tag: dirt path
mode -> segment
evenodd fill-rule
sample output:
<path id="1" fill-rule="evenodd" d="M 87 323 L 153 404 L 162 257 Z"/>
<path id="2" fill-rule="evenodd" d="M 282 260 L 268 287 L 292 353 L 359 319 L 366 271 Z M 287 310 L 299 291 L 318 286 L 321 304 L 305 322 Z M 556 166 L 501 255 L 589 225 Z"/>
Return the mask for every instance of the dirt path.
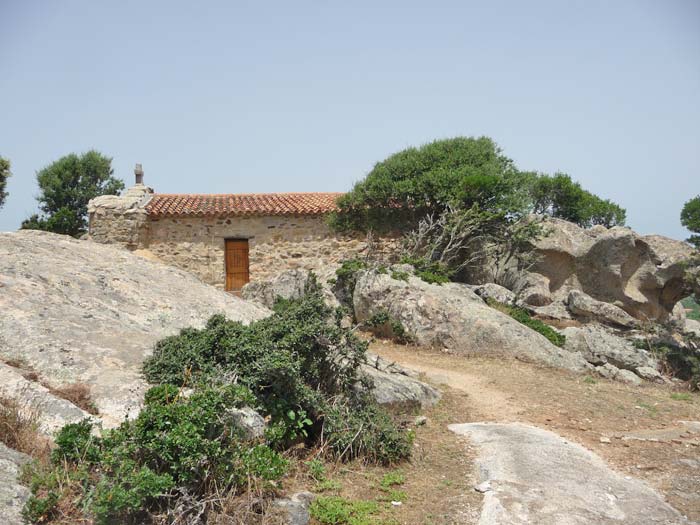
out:
<path id="1" fill-rule="evenodd" d="M 700 521 L 700 427 L 685 422 L 700 421 L 700 395 L 675 391 L 667 386 L 652 384 L 635 387 L 506 359 L 472 358 L 378 341 L 372 344 L 370 351 L 423 373 L 428 381 L 466 394 L 449 418 L 452 423 L 489 422 L 500 423 L 526 423 L 555 433 L 592 451 L 623 476 L 642 479 L 654 489 L 658 490 L 671 505 L 691 520 Z"/>

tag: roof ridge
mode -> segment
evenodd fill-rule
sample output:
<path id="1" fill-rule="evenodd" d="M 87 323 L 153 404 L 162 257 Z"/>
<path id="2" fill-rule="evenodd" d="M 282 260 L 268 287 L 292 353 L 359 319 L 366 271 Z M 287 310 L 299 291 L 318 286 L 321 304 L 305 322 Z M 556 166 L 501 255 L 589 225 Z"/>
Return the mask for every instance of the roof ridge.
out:
<path id="1" fill-rule="evenodd" d="M 337 209 L 336 200 L 343 192 L 280 192 L 278 193 L 219 194 L 154 194 L 145 207 L 148 214 L 155 217 L 160 216 L 234 216 L 317 215 L 328 213 Z"/>
<path id="2" fill-rule="evenodd" d="M 160 196 L 169 197 L 205 197 L 228 196 L 280 196 L 285 195 L 289 196 L 294 195 L 342 195 L 346 192 L 266 192 L 264 193 L 152 193 L 154 197 Z"/>

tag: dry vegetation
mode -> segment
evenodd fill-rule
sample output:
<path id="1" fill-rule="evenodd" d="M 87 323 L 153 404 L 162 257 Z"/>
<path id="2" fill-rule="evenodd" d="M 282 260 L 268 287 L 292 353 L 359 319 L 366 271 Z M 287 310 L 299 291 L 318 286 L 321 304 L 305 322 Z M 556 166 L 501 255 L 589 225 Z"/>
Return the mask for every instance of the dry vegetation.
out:
<path id="1" fill-rule="evenodd" d="M 52 395 L 66 400 L 70 402 L 89 413 L 94 415 L 98 415 L 98 410 L 92 399 L 90 388 L 87 384 L 79 382 L 66 384 L 54 387 L 26 362 L 20 359 L 12 358 L 2 358 L 3 362 L 9 366 L 16 368 L 23 377 L 29 381 L 38 383 L 47 389 Z"/>
<path id="2" fill-rule="evenodd" d="M 49 449 L 49 441 L 38 433 L 39 426 L 37 413 L 27 406 L 22 406 L 17 400 L 6 397 L 0 395 L 0 442 L 11 448 L 34 457 L 43 457 L 48 455 Z"/>

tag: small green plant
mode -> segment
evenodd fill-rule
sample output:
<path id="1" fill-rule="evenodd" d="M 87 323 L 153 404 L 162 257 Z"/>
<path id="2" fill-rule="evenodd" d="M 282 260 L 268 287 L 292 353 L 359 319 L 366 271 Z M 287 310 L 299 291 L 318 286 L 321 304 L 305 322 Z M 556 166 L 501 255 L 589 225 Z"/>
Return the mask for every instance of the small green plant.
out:
<path id="1" fill-rule="evenodd" d="M 392 270 L 391 276 L 393 280 L 408 281 L 410 275 L 408 272 L 396 270 Z"/>
<path id="2" fill-rule="evenodd" d="M 401 490 L 390 490 L 388 495 L 388 499 L 391 501 L 405 502 L 406 501 L 408 496 L 406 492 Z"/>
<path id="3" fill-rule="evenodd" d="M 386 309 L 380 309 L 371 316 L 365 322 L 365 326 L 369 328 L 372 332 L 381 337 L 390 337 L 395 341 L 402 344 L 406 344 L 411 343 L 412 339 L 401 322 L 393 317 Z"/>
<path id="4" fill-rule="evenodd" d="M 371 518 L 379 512 L 379 507 L 377 503 L 373 501 L 363 500 L 350 500 L 335 496 L 321 496 L 314 500 L 309 509 L 310 515 L 322 525 L 372 525 L 376 522 Z"/>
<path id="5" fill-rule="evenodd" d="M 380 485 L 383 490 L 387 490 L 391 488 L 390 487 L 402 485 L 405 483 L 406 478 L 402 471 L 397 470 L 386 473 L 381 479 Z"/>
<path id="6" fill-rule="evenodd" d="M 315 485 L 314 490 L 317 492 L 330 492 L 339 491 L 342 487 L 341 483 L 335 480 L 326 479 L 321 481 Z"/>
<path id="7" fill-rule="evenodd" d="M 546 324 L 539 320 L 531 317 L 527 311 L 518 307 L 504 304 L 490 298 L 486 300 L 488 305 L 508 315 L 517 321 L 526 326 L 539 333 L 545 337 L 556 346 L 563 347 L 566 341 L 565 336 Z"/>
<path id="8" fill-rule="evenodd" d="M 584 383 L 594 385 L 592 384 L 597 384 L 597 380 L 590 376 L 586 376 L 582 379 Z"/>
<path id="9" fill-rule="evenodd" d="M 317 481 L 324 481 L 326 478 L 326 471 L 324 462 L 317 458 L 312 459 L 312 460 L 305 462 L 310 477 Z"/>
<path id="10" fill-rule="evenodd" d="M 434 261 L 430 261 L 425 258 L 406 256 L 401 259 L 402 264 L 411 264 L 415 269 L 415 275 L 424 281 L 430 284 L 441 284 L 450 282 L 453 272 L 445 265 L 439 262 Z"/>
<path id="11" fill-rule="evenodd" d="M 690 393 L 684 392 L 675 392 L 670 394 L 671 399 L 678 401 L 692 401 L 692 396 Z"/>

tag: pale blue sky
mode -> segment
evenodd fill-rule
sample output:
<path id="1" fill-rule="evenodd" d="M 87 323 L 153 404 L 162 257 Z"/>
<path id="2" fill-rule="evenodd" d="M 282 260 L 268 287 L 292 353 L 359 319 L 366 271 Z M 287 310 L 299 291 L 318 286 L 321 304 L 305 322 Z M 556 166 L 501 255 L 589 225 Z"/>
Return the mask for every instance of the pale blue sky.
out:
<path id="1" fill-rule="evenodd" d="M 628 211 L 628 224 L 643 233 L 659 233 L 679 238 L 687 236 L 678 219 L 683 202 L 700 192 L 700 2 L 692 0 L 637 1 L 363 2 L 65 1 L 0 0 L 0 154 L 13 162 L 8 201 L 0 213 L 0 231 L 13 229 L 36 208 L 35 172 L 62 155 L 94 148 L 114 158 L 115 174 L 132 184 L 134 162 L 143 163 L 146 183 L 163 193 L 200 192 L 344 191 L 369 171 L 375 162 L 404 147 L 454 135 L 490 135 L 522 169 L 569 173 L 588 189 L 622 204 Z"/>

